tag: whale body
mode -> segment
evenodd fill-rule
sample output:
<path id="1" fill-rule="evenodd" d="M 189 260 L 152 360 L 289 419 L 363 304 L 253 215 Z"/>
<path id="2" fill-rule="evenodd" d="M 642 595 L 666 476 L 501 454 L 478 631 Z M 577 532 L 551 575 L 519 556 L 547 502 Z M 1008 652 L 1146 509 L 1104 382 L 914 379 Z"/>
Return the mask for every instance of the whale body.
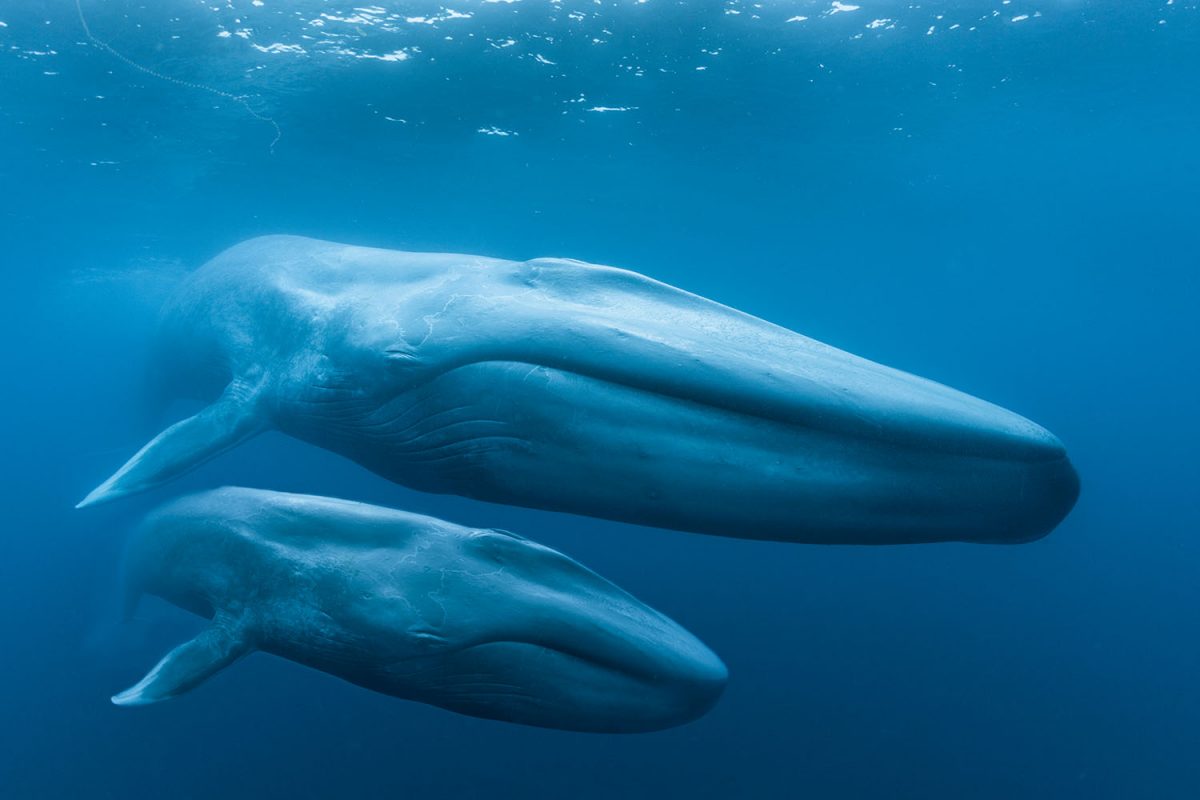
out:
<path id="1" fill-rule="evenodd" d="M 80 504 L 87 505 L 156 486 L 266 429 L 276 429 L 348 457 L 386 478 L 420 490 L 703 533 L 798 542 L 874 544 L 939 541 L 1024 542 L 1047 534 L 1069 512 L 1078 494 L 1078 479 L 1061 442 L 1045 429 L 1009 411 L 931 381 L 874 363 L 634 272 L 557 258 L 517 262 L 469 255 L 391 251 L 285 236 L 243 241 L 190 274 L 163 311 L 155 372 L 172 393 L 213 401 L 204 411 L 163 431 Z"/>
<path id="2" fill-rule="evenodd" d="M 253 650 L 267 651 L 379 692 L 476 716 L 551 728 L 603 732 L 641 732 L 679 725 L 703 715 L 720 696 L 728 673 L 719 658 L 683 628 L 563 554 L 505 531 L 470 529 L 432 518 L 344 500 L 239 488 L 224 488 L 179 499 L 149 516 L 130 542 L 126 568 L 130 605 L 146 591 L 213 621 L 200 635 L 173 650 L 136 685 L 112 698 L 117 705 L 147 704 L 180 695 Z"/>

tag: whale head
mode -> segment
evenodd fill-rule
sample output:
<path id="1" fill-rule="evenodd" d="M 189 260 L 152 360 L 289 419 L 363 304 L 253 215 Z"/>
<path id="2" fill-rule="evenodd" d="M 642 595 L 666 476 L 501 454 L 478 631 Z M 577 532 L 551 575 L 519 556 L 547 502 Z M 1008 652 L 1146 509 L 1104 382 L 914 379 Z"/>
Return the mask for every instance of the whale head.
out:
<path id="1" fill-rule="evenodd" d="M 553 727 L 612 732 L 638 732 L 672 727 L 700 717 L 716 703 L 725 685 L 728 671 L 720 659 L 687 630 L 563 554 L 507 532 L 490 530 L 474 532 L 461 551 L 476 575 L 475 590 L 452 598 L 446 613 L 471 622 L 474 630 L 460 637 L 448 630 L 443 633 L 456 642 L 434 662 L 415 662 L 406 676 L 428 701 L 475 716 L 494 717 Z"/>
<path id="2" fill-rule="evenodd" d="M 797 440 L 808 447 L 810 486 L 837 512 L 826 517 L 830 541 L 877 543 L 955 540 L 985 543 L 1021 543 L 1038 539 L 1053 530 L 1073 508 L 1080 490 L 1079 478 L 1062 442 L 1046 429 L 1009 410 L 935 382 L 814 343 L 797 355 L 806 365 L 806 379 L 795 384 L 806 397 L 804 418 L 796 421 Z"/>

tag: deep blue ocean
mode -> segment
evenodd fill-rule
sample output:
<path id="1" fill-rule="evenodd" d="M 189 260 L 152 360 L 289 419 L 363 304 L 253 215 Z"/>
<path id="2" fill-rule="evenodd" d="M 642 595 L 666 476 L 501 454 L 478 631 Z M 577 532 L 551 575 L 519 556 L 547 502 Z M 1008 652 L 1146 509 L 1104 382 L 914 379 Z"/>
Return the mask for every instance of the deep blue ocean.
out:
<path id="1" fill-rule="evenodd" d="M 2 440 L 0 798 L 1200 798 L 1200 429 L 1195 420 L 1200 379 L 1200 5 L 1195 0 L 919 2 L 507 0 L 360 5 L 299 0 L 81 0 L 90 37 L 72 0 L 0 0 L 0 226 L 4 247 Z M 1026 545 L 807 546 L 716 538 L 424 494 L 392 484 L 335 455 L 272 432 L 157 491 L 90 510 L 73 505 L 181 411 L 150 404 L 144 382 L 158 305 L 182 275 L 243 238 L 287 232 L 370 246 L 529 258 L 557 255 L 634 269 L 868 358 L 943 382 L 1026 415 L 1063 439 L 1083 481 L 1076 510 L 1048 537 Z M 131 622 L 121 621 L 119 571 L 126 533 L 149 508 L 181 492 L 225 483 L 341 496 L 518 532 L 568 553 L 687 627 L 724 658 L 731 677 L 722 701 L 703 719 L 665 732 L 627 736 L 566 733 L 481 720 L 379 695 L 270 655 L 256 654 L 180 699 L 144 708 L 117 708 L 108 700 L 204 623 L 160 601 L 146 600 Z"/>

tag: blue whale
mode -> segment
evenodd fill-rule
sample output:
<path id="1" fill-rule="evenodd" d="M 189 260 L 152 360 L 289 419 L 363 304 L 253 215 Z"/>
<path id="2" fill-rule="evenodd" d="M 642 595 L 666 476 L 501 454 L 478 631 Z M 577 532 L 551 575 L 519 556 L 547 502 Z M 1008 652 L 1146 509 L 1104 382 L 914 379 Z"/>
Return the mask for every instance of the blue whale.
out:
<path id="1" fill-rule="evenodd" d="M 289 236 L 272 236 L 243 241 L 190 274 L 163 311 L 156 373 L 170 394 L 198 397 L 212 405 L 161 433 L 80 503 L 85 506 L 159 485 L 265 429 L 276 429 L 348 457 L 393 481 L 422 490 L 710 534 L 812 543 L 1024 542 L 1047 534 L 1076 502 L 1079 481 L 1059 439 L 1021 416 L 944 386 L 843 352 L 793 332 L 633 272 L 558 258 L 517 262 L 477 256 L 373 249 Z"/>
<path id="2" fill-rule="evenodd" d="M 596 732 L 642 732 L 683 724 L 706 713 L 721 695 L 728 673 L 716 655 L 678 625 L 565 555 L 505 531 L 468 529 L 433 518 L 348 501 L 240 488 L 225 488 L 179 499 L 151 515 L 131 540 L 126 559 L 130 604 L 146 591 L 213 621 L 194 639 L 174 649 L 136 685 L 112 698 L 117 705 L 147 704 L 177 696 L 254 650 L 272 653 L 379 692 L 476 716 L 545 727 Z"/>

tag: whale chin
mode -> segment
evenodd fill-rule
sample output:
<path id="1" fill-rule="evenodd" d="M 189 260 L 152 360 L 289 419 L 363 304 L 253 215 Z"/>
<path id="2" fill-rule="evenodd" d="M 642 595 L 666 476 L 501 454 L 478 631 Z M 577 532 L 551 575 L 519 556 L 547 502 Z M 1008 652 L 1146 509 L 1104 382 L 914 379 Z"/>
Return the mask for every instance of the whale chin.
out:
<path id="1" fill-rule="evenodd" d="M 979 503 L 977 532 L 972 541 L 994 544 L 1019 544 L 1037 540 L 1049 534 L 1063 521 L 1076 504 L 1080 491 L 1080 481 L 1076 470 L 1065 454 L 1057 459 L 1016 464 L 1011 467 L 1017 475 L 1012 479 L 1014 500 L 1010 503 Z"/>
<path id="2" fill-rule="evenodd" d="M 873 404 L 859 403 L 860 416 L 826 410 L 805 421 L 773 419 L 564 370 L 515 362 L 484 362 L 455 368 L 361 415 L 342 417 L 337 426 L 304 424 L 285 431 L 345 455 L 393 481 L 419 489 L 673 529 L 743 538 L 829 544 L 882 544 L 951 541 L 1018 544 L 1044 536 L 1066 516 L 1078 496 L 1079 481 L 1061 443 L 1049 432 L 1013 413 L 931 382 L 923 382 L 940 402 L 890 408 L 887 381 L 860 386 L 860 394 L 873 394 Z"/>
<path id="3" fill-rule="evenodd" d="M 656 731 L 685 724 L 703 716 L 716 704 L 724 689 L 728 675 L 725 665 L 705 647 L 693 652 L 671 651 L 655 665 L 655 671 L 564 651 L 536 643 L 505 641 L 479 644 L 440 657 L 435 665 L 410 665 L 402 671 L 393 669 L 391 677 L 402 676 L 411 698 L 468 715 L 554 729 L 601 733 L 635 733 Z"/>

